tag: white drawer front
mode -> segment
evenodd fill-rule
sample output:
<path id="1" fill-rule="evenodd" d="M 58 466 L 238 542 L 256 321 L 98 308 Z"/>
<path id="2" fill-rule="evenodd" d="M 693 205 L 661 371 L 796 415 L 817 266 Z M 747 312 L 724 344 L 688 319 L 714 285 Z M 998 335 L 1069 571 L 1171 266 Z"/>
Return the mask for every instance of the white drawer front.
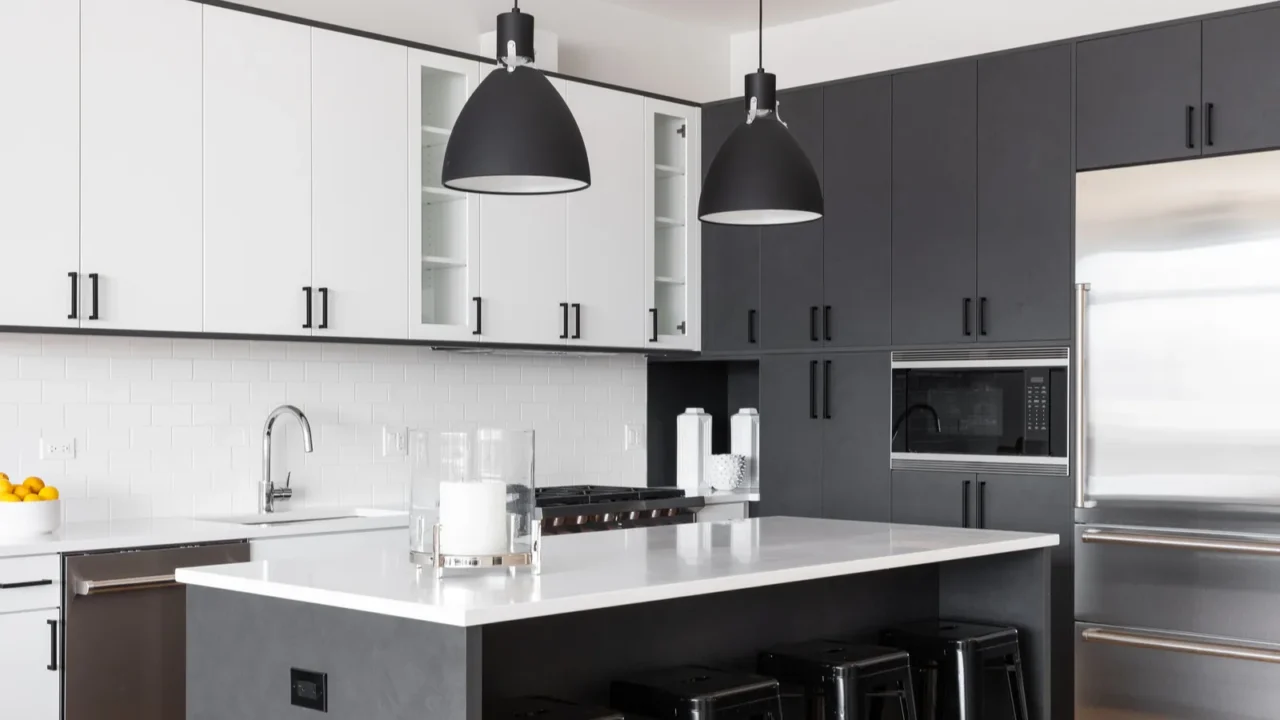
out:
<path id="1" fill-rule="evenodd" d="M 0 613 L 60 607 L 61 595 L 61 559 L 57 554 L 0 559 Z"/>

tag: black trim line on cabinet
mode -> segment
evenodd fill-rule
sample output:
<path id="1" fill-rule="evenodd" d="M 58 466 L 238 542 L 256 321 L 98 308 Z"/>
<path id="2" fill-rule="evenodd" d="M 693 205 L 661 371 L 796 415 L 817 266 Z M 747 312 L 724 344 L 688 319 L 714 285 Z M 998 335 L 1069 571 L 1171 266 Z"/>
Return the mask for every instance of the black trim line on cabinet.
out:
<path id="1" fill-rule="evenodd" d="M 1214 144 L 1213 129 L 1213 119 L 1214 103 L 1205 103 L 1204 110 L 1204 116 L 1205 134 L 1204 143 L 1206 147 L 1212 147 Z"/>
<path id="2" fill-rule="evenodd" d="M 651 315 L 652 323 L 652 334 L 650 340 L 652 342 L 658 342 L 658 312 L 657 308 L 650 308 L 649 311 Z"/>
<path id="3" fill-rule="evenodd" d="M 91 312 L 87 320 L 99 320 L 99 274 L 95 272 L 87 275 L 91 281 Z"/>
<path id="4" fill-rule="evenodd" d="M 0 583 L 0 590 L 34 587 L 52 585 L 54 580 L 48 579 L 24 581 L 6 583 Z"/>
<path id="5" fill-rule="evenodd" d="M 823 376 L 822 380 L 823 386 L 822 394 L 823 410 L 823 419 L 829 420 L 832 419 L 831 406 L 830 378 L 833 361 L 829 359 L 823 361 Z"/>
<path id="6" fill-rule="evenodd" d="M 582 308 L 580 303 L 573 303 L 571 306 L 574 312 L 574 332 L 571 337 L 571 339 L 581 339 L 582 315 Z"/>
<path id="7" fill-rule="evenodd" d="M 979 300 L 979 313 L 978 317 L 979 331 L 979 335 L 984 336 L 988 334 L 987 328 L 988 306 L 988 297 L 981 297 Z"/>
<path id="8" fill-rule="evenodd" d="M 328 297 L 329 289 L 326 287 L 322 287 L 318 290 L 321 300 L 321 319 L 317 329 L 328 329 Z"/>
<path id="9" fill-rule="evenodd" d="M 50 630 L 50 662 L 45 668 L 50 671 L 58 671 L 58 621 L 53 619 L 46 620 Z"/>
<path id="10" fill-rule="evenodd" d="M 409 40 L 332 24 L 287 14 L 220 0 L 188 0 L 200 4 L 235 11 L 304 26 L 388 43 L 400 46 L 474 61 L 489 66 L 496 67 L 494 58 L 427 44 L 414 42 Z M 701 107 L 700 103 L 688 100 L 556 72 L 541 70 L 544 75 L 598 87 L 615 90 L 639 96 L 665 101 L 696 108 Z"/>
<path id="11" fill-rule="evenodd" d="M 562 313 L 562 332 L 559 337 L 561 339 L 569 339 L 569 304 L 566 302 L 559 303 Z"/>
<path id="12" fill-rule="evenodd" d="M 963 299 L 962 310 L 963 320 L 962 318 L 963 332 L 963 336 L 972 336 L 971 325 L 971 311 L 972 299 L 968 297 Z"/>
<path id="13" fill-rule="evenodd" d="M 978 481 L 977 508 L 977 520 L 976 527 L 981 528 L 985 528 L 985 493 L 987 481 Z"/>
<path id="14" fill-rule="evenodd" d="M 756 329 L 758 314 L 757 310 L 753 308 L 748 310 L 747 319 L 747 338 L 748 344 L 758 344 Z"/>
<path id="15" fill-rule="evenodd" d="M 818 419 L 816 383 L 817 383 L 817 368 L 818 362 L 815 360 L 811 360 L 809 370 L 809 409 L 810 419 Z"/>
<path id="16" fill-rule="evenodd" d="M 969 479 L 962 482 L 962 527 L 969 528 L 970 504 L 969 489 L 972 483 Z"/>
<path id="17" fill-rule="evenodd" d="M 302 326 L 303 329 L 311 329 L 313 324 L 312 309 L 312 286 L 304 286 L 302 289 L 306 297 L 305 323 Z"/>
<path id="18" fill-rule="evenodd" d="M 482 334 L 482 299 L 480 296 L 476 296 L 471 299 L 475 304 L 475 321 L 476 328 L 472 333 L 472 335 L 478 336 Z"/>
<path id="19" fill-rule="evenodd" d="M 68 276 L 71 280 L 71 311 L 66 319 L 78 319 L 78 272 L 68 272 Z"/>
<path id="20" fill-rule="evenodd" d="M 1194 117 L 1195 105 L 1188 105 L 1186 109 L 1186 149 L 1195 149 L 1194 136 Z"/>

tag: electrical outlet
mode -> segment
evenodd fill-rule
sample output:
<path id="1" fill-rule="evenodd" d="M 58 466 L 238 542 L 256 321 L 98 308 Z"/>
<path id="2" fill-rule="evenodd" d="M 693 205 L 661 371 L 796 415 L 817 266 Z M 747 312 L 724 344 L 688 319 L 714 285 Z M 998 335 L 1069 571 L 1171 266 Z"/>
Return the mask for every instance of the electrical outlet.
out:
<path id="1" fill-rule="evenodd" d="M 76 440 L 74 436 L 62 435 L 42 437 L 40 443 L 40 459 L 45 460 L 67 460 L 76 458 Z"/>
<path id="2" fill-rule="evenodd" d="M 381 454 L 382 458 L 390 458 L 407 456 L 408 452 L 407 436 L 409 431 L 405 428 L 393 428 L 389 426 L 382 426 Z"/>
<path id="3" fill-rule="evenodd" d="M 637 450 L 644 449 L 646 445 L 646 438 L 645 425 L 626 424 L 624 427 L 624 450 Z"/>

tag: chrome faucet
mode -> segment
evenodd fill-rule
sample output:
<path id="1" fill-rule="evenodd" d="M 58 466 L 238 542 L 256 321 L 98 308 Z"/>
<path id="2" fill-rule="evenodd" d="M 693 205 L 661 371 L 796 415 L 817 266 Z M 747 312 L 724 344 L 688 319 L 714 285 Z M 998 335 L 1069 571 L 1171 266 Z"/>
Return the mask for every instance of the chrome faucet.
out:
<path id="1" fill-rule="evenodd" d="M 285 488 L 276 488 L 271 479 L 272 426 L 280 415 L 291 415 L 297 419 L 302 430 L 303 450 L 308 453 L 313 452 L 313 444 L 311 430 L 308 420 L 301 410 L 294 406 L 285 404 L 275 408 L 267 417 L 263 431 L 263 470 L 259 485 L 258 508 L 259 513 L 269 513 L 274 512 L 275 501 L 289 498 L 293 495 L 287 478 Z"/>

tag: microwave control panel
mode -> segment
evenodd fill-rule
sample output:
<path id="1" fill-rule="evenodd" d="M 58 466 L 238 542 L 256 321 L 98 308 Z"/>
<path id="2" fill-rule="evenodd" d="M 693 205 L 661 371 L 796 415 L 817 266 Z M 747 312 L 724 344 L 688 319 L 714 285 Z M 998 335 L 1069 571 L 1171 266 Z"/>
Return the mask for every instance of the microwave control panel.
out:
<path id="1" fill-rule="evenodd" d="M 1040 372 L 1028 371 L 1026 375 L 1026 418 L 1025 429 L 1027 441 L 1036 441 L 1047 442 L 1049 438 L 1049 427 L 1050 387 L 1049 376 L 1047 372 Z"/>

